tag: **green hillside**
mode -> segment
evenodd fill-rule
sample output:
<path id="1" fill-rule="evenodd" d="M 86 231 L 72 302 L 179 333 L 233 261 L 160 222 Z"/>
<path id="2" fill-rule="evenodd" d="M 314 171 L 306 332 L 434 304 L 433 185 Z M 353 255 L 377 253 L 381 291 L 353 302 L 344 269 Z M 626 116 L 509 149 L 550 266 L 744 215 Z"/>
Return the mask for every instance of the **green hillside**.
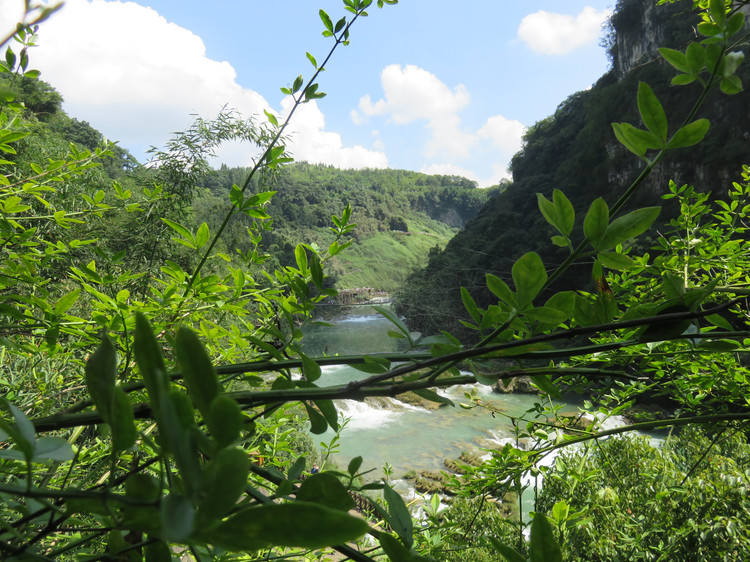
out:
<path id="1" fill-rule="evenodd" d="M 346 204 L 352 207 L 352 221 L 357 224 L 352 234 L 352 246 L 330 262 L 328 272 L 337 288 L 369 287 L 382 291 L 391 292 L 399 289 L 408 275 L 427 264 L 429 251 L 443 249 L 460 227 L 473 218 L 486 201 L 501 188 L 477 189 L 475 182 L 456 176 L 429 175 L 401 170 L 340 170 L 330 166 L 299 163 L 288 166 L 262 183 L 250 186 L 253 192 L 276 191 L 267 208 L 274 221 L 274 230 L 264 232 L 262 246 L 276 264 L 287 265 L 294 263 L 294 248 L 300 241 L 325 247 L 333 241 L 334 235 L 330 230 L 332 213 L 339 215 Z M 226 202 L 232 185 L 239 182 L 246 170 L 224 167 L 205 176 L 199 184 L 202 188 L 194 203 L 194 223 L 207 222 L 213 232 L 222 214 L 218 212 Z M 227 251 L 247 251 L 250 245 L 244 231 L 250 219 L 237 214 L 221 242 Z"/>

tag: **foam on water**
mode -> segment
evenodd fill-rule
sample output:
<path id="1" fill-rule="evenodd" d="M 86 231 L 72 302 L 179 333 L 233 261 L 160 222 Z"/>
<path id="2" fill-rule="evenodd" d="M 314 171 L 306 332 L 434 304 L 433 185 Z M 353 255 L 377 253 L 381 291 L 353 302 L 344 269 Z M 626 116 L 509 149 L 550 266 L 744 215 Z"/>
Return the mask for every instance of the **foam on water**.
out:
<path id="1" fill-rule="evenodd" d="M 396 421 L 400 414 L 399 410 L 371 404 L 371 403 L 352 400 L 336 400 L 336 406 L 341 415 L 349 419 L 347 426 L 347 430 L 353 431 L 362 430 L 370 430 L 377 427 L 382 427 Z"/>

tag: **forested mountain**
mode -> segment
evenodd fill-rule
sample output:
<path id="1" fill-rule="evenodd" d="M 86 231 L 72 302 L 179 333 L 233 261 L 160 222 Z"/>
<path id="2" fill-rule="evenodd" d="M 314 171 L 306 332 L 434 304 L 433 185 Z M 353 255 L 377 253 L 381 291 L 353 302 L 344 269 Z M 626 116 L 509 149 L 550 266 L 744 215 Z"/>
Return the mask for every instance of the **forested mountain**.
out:
<path id="1" fill-rule="evenodd" d="M 472 333 L 462 329 L 459 320 L 469 318 L 461 301 L 459 287 L 466 287 L 481 308 L 498 300 L 486 288 L 485 273 L 493 273 L 508 281 L 512 265 L 523 253 L 535 250 L 549 266 L 560 263 L 569 253 L 549 242 L 555 231 L 544 219 L 537 206 L 537 192 L 550 199 L 554 188 L 562 190 L 576 208 L 577 228 L 592 201 L 601 196 L 611 206 L 646 165 L 616 141 L 611 122 L 640 123 L 635 95 L 640 81 L 648 82 L 668 111 L 671 131 L 688 115 L 700 87 L 697 83 L 681 87 L 669 86 L 676 71 L 659 56 L 657 47 L 683 48 L 695 36 L 690 30 L 699 22 L 687 3 L 657 5 L 649 0 L 619 0 L 606 39 L 613 67 L 591 89 L 573 94 L 559 105 L 554 114 L 530 127 L 525 134 L 522 150 L 512 159 L 513 184 L 490 200 L 467 226 L 454 237 L 443 252 L 433 254 L 427 267 L 411 276 L 399 296 L 397 307 L 413 329 L 428 333 L 447 328 L 471 340 Z M 663 159 L 628 206 L 662 205 L 661 224 L 666 222 L 680 210 L 661 199 L 671 178 L 678 184 L 689 183 L 701 191 L 711 191 L 720 196 L 740 177 L 741 165 L 748 162 L 747 139 L 750 132 L 750 106 L 747 92 L 727 97 L 715 89 L 697 117 L 707 117 L 712 125 L 701 147 L 699 162 L 691 149 L 676 149 Z M 557 288 L 592 290 L 593 283 L 588 272 L 574 270 L 558 282 Z M 648 236 L 639 241 L 641 248 L 651 247 Z M 747 84 L 748 72 L 744 67 L 738 73 Z"/>
<path id="2" fill-rule="evenodd" d="M 262 247 L 277 264 L 294 264 L 294 248 L 299 242 L 314 243 L 324 248 L 333 241 L 334 235 L 330 230 L 332 213 L 339 214 L 348 203 L 352 208 L 352 221 L 357 225 L 353 232 L 353 244 L 347 251 L 335 257 L 329 265 L 328 273 L 338 288 L 369 287 L 384 291 L 398 290 L 407 275 L 426 264 L 428 253 L 434 248 L 443 248 L 456 231 L 472 218 L 493 193 L 500 191 L 501 187 L 479 190 L 474 182 L 458 176 L 427 175 L 403 170 L 342 170 L 329 166 L 298 163 L 286 167 L 261 184 L 251 184 L 251 192 L 276 191 L 267 208 L 274 221 L 274 230 L 264 231 Z M 204 189 L 193 202 L 195 223 L 207 222 L 212 232 L 217 228 L 227 207 L 231 185 L 241 183 L 248 170 L 224 167 L 205 175 L 200 184 Z M 245 231 L 249 218 L 239 214 L 234 216 L 222 240 L 225 249 L 247 251 L 250 244 Z"/>

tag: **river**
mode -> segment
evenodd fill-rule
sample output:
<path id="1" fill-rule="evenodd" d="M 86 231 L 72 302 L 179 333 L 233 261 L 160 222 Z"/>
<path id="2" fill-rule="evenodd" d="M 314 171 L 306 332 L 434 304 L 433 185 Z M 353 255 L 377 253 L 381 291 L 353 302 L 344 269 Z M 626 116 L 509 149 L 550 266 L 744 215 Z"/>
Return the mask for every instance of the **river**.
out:
<path id="1" fill-rule="evenodd" d="M 487 409 L 477 408 L 467 410 L 458 406 L 458 402 L 467 402 L 464 393 L 475 388 L 484 401 L 492 404 L 508 415 L 519 416 L 533 406 L 539 397 L 533 395 L 493 393 L 490 387 L 476 384 L 474 387 L 452 388 L 443 393 L 456 403 L 456 407 L 444 406 L 436 410 L 428 410 L 396 401 L 384 405 L 346 400 L 336 402 L 339 411 L 349 419 L 346 429 L 341 433 L 334 459 L 340 467 L 345 467 L 351 458 L 361 455 L 364 460 L 363 469 L 375 469 L 369 476 L 373 479 L 383 477 L 382 469 L 388 463 L 393 469 L 393 478 L 400 478 L 407 472 L 413 470 L 442 470 L 444 459 L 455 459 L 464 451 L 482 453 L 481 449 L 498 447 L 513 438 L 511 421 L 506 417 L 498 415 L 493 417 Z M 328 321 L 331 326 L 311 325 L 305 327 L 305 351 L 311 356 L 403 351 L 403 341 L 389 337 L 386 332 L 393 329 L 392 324 L 369 307 L 351 307 Z M 340 384 L 368 376 L 356 370 L 345 366 L 323 367 L 323 374 L 318 382 L 320 386 Z M 328 442 L 335 435 L 330 431 L 315 438 L 319 442 Z M 578 409 L 571 404 L 565 413 L 576 414 Z"/>

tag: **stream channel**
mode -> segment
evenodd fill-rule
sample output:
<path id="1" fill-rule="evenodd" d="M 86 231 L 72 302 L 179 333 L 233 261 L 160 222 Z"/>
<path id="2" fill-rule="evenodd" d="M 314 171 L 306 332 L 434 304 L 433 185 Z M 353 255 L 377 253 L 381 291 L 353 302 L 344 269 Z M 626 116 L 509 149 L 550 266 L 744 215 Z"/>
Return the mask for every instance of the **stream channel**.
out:
<path id="1" fill-rule="evenodd" d="M 368 481 L 383 477 L 382 467 L 387 463 L 393 467 L 392 478 L 400 479 L 410 470 L 445 470 L 443 459 L 456 459 L 463 451 L 487 454 L 482 449 L 498 448 L 513 438 L 511 421 L 504 416 L 493 416 L 484 408 L 465 409 L 458 406 L 458 402 L 467 402 L 463 394 L 473 387 L 455 387 L 441 392 L 453 400 L 456 405 L 430 410 L 389 399 L 378 399 L 373 403 L 345 400 L 335 402 L 339 412 L 350 419 L 340 438 L 333 460 L 344 469 L 351 458 L 362 455 L 364 461 L 361 470 L 376 469 L 368 475 Z M 361 354 L 403 351 L 403 341 L 389 337 L 387 331 L 394 329 L 391 323 L 368 306 L 357 306 L 335 311 L 323 310 L 318 318 L 333 325 L 327 326 L 312 324 L 304 328 L 305 352 L 311 356 Z M 489 386 L 476 385 L 479 396 L 509 415 L 518 416 L 533 406 L 538 397 L 534 395 L 494 393 Z M 341 384 L 369 376 L 348 366 L 323 367 L 323 373 L 317 384 L 322 387 Z M 325 435 L 313 436 L 317 444 L 330 441 L 334 434 L 330 429 Z M 562 413 L 577 414 L 579 409 L 574 404 L 567 404 Z"/>

